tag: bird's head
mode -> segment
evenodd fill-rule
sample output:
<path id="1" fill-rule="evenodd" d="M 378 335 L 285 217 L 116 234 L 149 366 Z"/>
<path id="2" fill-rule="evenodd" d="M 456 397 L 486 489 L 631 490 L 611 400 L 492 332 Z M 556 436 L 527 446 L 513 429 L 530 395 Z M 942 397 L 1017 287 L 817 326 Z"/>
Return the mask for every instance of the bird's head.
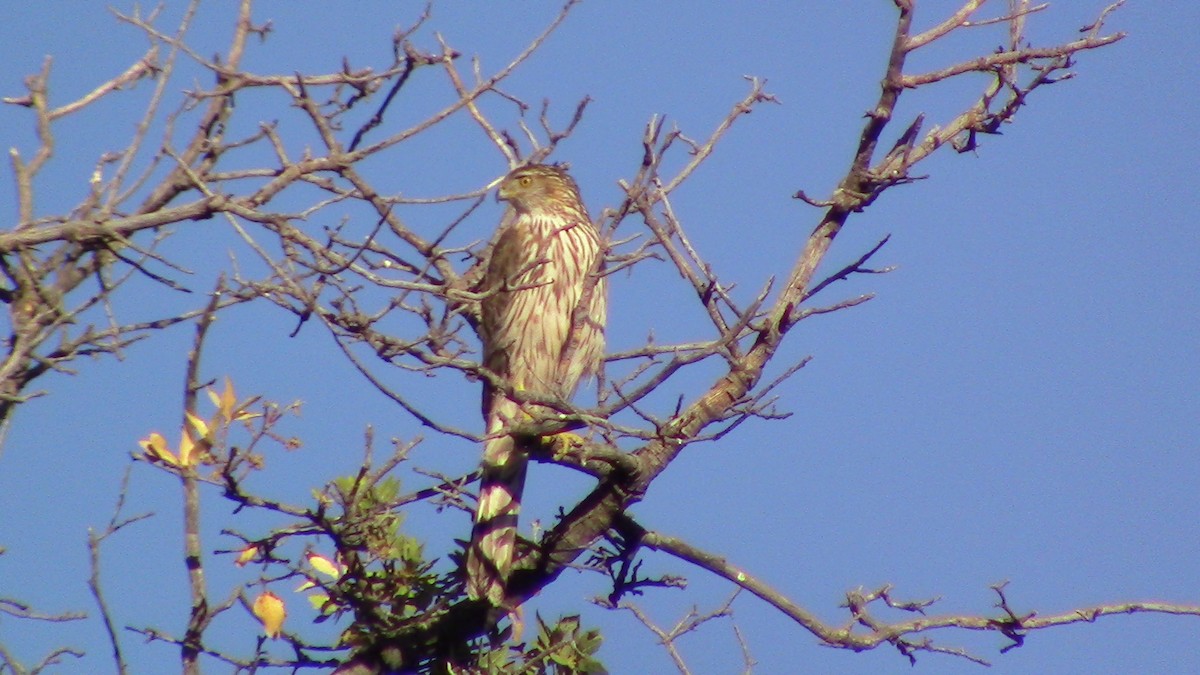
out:
<path id="1" fill-rule="evenodd" d="M 578 188 L 572 179 L 561 166 L 535 164 L 518 168 L 509 173 L 501 182 L 496 197 L 498 201 L 506 201 L 520 212 L 527 213 L 536 209 L 541 205 L 553 203 L 568 198 L 578 202 Z"/>

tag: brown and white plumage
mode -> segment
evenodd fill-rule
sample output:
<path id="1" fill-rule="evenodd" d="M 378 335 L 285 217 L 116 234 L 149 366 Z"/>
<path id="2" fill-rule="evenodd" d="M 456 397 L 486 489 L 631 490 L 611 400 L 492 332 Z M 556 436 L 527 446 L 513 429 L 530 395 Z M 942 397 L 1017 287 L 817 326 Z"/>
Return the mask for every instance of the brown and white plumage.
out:
<path id="1" fill-rule="evenodd" d="M 576 185 L 563 168 L 546 165 L 532 165 L 513 170 L 501 183 L 496 198 L 510 203 L 497 235 L 482 283 L 480 332 L 483 344 L 483 365 L 518 391 L 568 400 L 583 377 L 596 372 L 603 355 L 606 312 L 606 281 L 600 274 L 602 252 L 598 233 L 587 214 Z M 483 407 L 487 435 L 478 507 L 466 561 L 467 587 L 471 599 L 484 599 L 494 606 L 505 606 L 506 584 L 515 551 L 517 518 L 527 465 L 527 450 L 505 433 L 510 425 L 539 414 L 538 406 L 521 406 L 501 389 L 484 384 Z"/>

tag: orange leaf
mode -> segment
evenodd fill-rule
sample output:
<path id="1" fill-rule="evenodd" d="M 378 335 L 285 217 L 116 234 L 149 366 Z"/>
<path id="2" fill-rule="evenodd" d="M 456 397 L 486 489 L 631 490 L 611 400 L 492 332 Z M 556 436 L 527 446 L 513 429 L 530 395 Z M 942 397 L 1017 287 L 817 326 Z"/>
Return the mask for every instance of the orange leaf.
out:
<path id="1" fill-rule="evenodd" d="M 278 638 L 282 631 L 282 625 L 286 617 L 286 611 L 284 603 L 280 598 L 270 591 L 266 591 L 258 596 L 253 604 L 253 613 L 263 625 L 264 633 L 269 638 Z"/>
<path id="2" fill-rule="evenodd" d="M 152 461 L 160 461 L 175 466 L 180 466 L 180 461 L 176 457 L 169 449 L 164 437 L 159 432 L 153 432 L 146 438 L 138 441 L 139 446 L 143 448 L 146 458 Z"/>
<path id="3" fill-rule="evenodd" d="M 237 399 L 231 379 L 226 375 L 225 382 L 225 387 L 221 395 L 221 404 L 220 408 L 223 414 L 226 415 L 226 419 L 232 419 L 238 416 L 235 407 L 237 404 Z"/>

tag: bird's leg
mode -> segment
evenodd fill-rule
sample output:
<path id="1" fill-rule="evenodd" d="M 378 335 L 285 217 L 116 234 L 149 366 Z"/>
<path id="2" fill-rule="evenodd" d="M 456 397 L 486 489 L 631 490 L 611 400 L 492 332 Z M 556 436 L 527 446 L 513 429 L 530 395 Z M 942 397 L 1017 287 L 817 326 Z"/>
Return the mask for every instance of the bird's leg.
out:
<path id="1" fill-rule="evenodd" d="M 550 436 L 541 437 L 540 442 L 542 450 L 548 452 L 555 460 L 560 460 L 569 455 L 572 450 L 578 449 L 584 447 L 585 441 L 581 436 L 572 432 L 563 431 Z"/>

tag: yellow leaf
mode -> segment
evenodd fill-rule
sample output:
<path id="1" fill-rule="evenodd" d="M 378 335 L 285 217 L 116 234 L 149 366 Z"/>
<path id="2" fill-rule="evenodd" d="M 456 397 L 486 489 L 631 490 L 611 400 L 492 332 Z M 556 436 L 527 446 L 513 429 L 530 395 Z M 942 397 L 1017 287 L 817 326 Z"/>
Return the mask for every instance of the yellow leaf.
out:
<path id="1" fill-rule="evenodd" d="M 195 440 L 209 440 L 211 437 L 211 432 L 208 424 L 203 420 L 189 411 L 185 411 L 186 418 L 190 427 L 196 431 L 198 438 Z"/>
<path id="2" fill-rule="evenodd" d="M 328 605 L 330 600 L 329 596 L 325 594 L 311 594 L 307 599 L 313 609 L 322 613 L 323 614 L 327 614 L 334 610 L 330 607 Z"/>
<path id="3" fill-rule="evenodd" d="M 243 549 L 237 558 L 235 563 L 238 567 L 242 567 L 253 560 L 259 553 L 259 547 L 255 545 L 250 545 Z"/>
<path id="4" fill-rule="evenodd" d="M 221 399 L 220 410 L 227 419 L 232 419 L 234 416 L 234 409 L 237 401 L 232 382 L 230 377 L 226 376 L 225 381 L 225 387 L 221 395 Z"/>
<path id="5" fill-rule="evenodd" d="M 338 579 L 342 574 L 342 570 L 340 566 L 330 559 L 313 552 L 309 552 L 306 557 L 310 565 L 317 571 L 333 579 Z"/>
<path id="6" fill-rule="evenodd" d="M 212 388 L 207 388 L 205 391 L 213 405 L 219 410 L 221 410 L 221 398 Z"/>
<path id="7" fill-rule="evenodd" d="M 184 466 L 188 466 L 194 463 L 192 457 L 194 445 L 190 434 L 185 430 L 182 434 L 179 449 L 179 463 Z"/>
<path id="8" fill-rule="evenodd" d="M 241 421 L 261 417 L 260 413 L 247 412 L 248 408 L 261 398 L 256 396 L 242 402 L 238 403 L 231 379 L 226 375 L 224 389 L 219 393 L 210 388 L 206 390 L 210 399 L 219 412 L 222 419 L 228 422 Z"/>
<path id="9" fill-rule="evenodd" d="M 295 592 L 301 592 L 313 588 L 317 586 L 316 582 L 310 578 L 306 578 L 306 580 L 300 586 L 295 589 Z"/>
<path id="10" fill-rule="evenodd" d="M 258 596 L 253 604 L 253 612 L 262 624 L 266 636 L 273 639 L 278 637 L 282 631 L 282 625 L 286 617 L 286 611 L 284 603 L 280 598 L 270 591 L 266 591 Z"/>
<path id="11" fill-rule="evenodd" d="M 224 380 L 224 388 L 221 395 L 223 409 L 229 410 L 236 400 L 236 397 L 231 379 L 227 374 Z"/>
<path id="12" fill-rule="evenodd" d="M 255 396 L 239 404 L 234 411 L 233 421 L 240 421 L 262 417 L 261 413 L 248 412 L 248 408 L 258 402 L 261 397 Z"/>
<path id="13" fill-rule="evenodd" d="M 213 443 L 212 430 L 207 422 L 189 411 L 185 411 L 186 423 L 182 435 L 180 447 L 180 461 L 185 465 L 193 465 L 200 461 L 210 462 L 211 458 L 210 453 Z"/>
<path id="14" fill-rule="evenodd" d="M 164 437 L 159 432 L 152 432 L 147 438 L 143 439 L 138 442 L 139 446 L 143 448 L 146 458 L 152 461 L 160 461 L 175 466 L 179 466 L 180 462 L 176 457 L 169 449 Z"/>

